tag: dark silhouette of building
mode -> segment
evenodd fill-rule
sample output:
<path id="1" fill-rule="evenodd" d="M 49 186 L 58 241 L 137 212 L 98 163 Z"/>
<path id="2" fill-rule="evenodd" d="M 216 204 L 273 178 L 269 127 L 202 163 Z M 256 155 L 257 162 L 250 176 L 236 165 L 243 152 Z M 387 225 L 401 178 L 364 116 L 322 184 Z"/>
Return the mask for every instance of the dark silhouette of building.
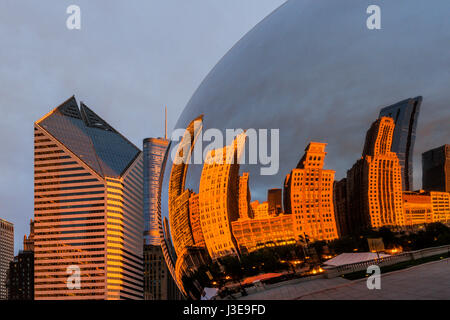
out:
<path id="1" fill-rule="evenodd" d="M 182 296 L 178 288 L 169 271 L 165 261 L 161 246 L 159 245 L 144 245 L 144 300 L 181 300 Z"/>
<path id="2" fill-rule="evenodd" d="M 33 251 L 20 251 L 18 255 L 14 259 L 14 261 L 10 262 L 9 268 L 6 281 L 8 289 L 8 300 L 34 300 L 34 255 Z"/>
<path id="3" fill-rule="evenodd" d="M 269 215 L 277 215 L 281 213 L 282 211 L 282 190 L 277 188 L 275 189 L 269 189 L 268 192 L 268 198 L 267 196 L 268 202 L 268 209 Z"/>
<path id="4" fill-rule="evenodd" d="M 383 108 L 380 112 L 379 117 L 391 117 L 394 121 L 395 125 L 394 134 L 392 142 L 392 147 L 390 151 L 395 152 L 398 156 L 401 167 L 402 181 L 402 186 L 403 190 L 413 190 L 413 152 L 416 134 L 416 130 L 418 118 L 423 97 L 419 96 L 418 97 L 406 99 L 390 106 Z"/>
<path id="5" fill-rule="evenodd" d="M 335 218 L 339 237 L 342 237 L 350 234 L 350 229 L 348 213 L 347 196 L 347 180 L 348 179 L 344 178 L 339 181 L 335 181 L 333 187 L 333 197 L 335 214 Z"/>
<path id="6" fill-rule="evenodd" d="M 429 191 L 435 191 L 450 192 L 450 145 L 447 144 L 440 147 L 427 151 L 422 154 L 422 189 Z"/>

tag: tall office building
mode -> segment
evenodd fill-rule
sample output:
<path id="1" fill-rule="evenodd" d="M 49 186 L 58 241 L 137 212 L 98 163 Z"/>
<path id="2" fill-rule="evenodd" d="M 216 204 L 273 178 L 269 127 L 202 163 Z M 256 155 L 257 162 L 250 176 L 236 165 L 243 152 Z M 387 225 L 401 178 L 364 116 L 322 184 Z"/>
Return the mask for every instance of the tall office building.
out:
<path id="1" fill-rule="evenodd" d="M 195 246 L 204 247 L 205 247 L 205 242 L 203 233 L 201 227 L 200 215 L 199 202 L 199 195 L 194 193 L 193 192 L 189 200 L 189 211 L 190 223 L 192 231 L 194 243 Z"/>
<path id="2" fill-rule="evenodd" d="M 428 191 L 433 191 L 450 192 L 450 145 L 448 144 L 442 146 L 428 151 L 422 154 L 422 188 Z"/>
<path id="3" fill-rule="evenodd" d="M 161 246 L 159 245 L 145 245 L 144 246 L 144 264 L 145 268 L 144 273 L 144 300 L 181 300 L 181 294 L 169 271 L 164 258 Z"/>
<path id="4" fill-rule="evenodd" d="M 143 251 L 142 238 L 144 222 L 143 215 L 143 167 L 142 152 L 83 103 L 79 108 L 73 96 L 35 123 L 34 134 L 35 201 L 34 206 L 35 230 L 35 299 L 143 299 Z M 69 278 L 68 270 L 73 272 L 73 277 Z M 73 281 L 70 286 L 67 281 Z"/>
<path id="5" fill-rule="evenodd" d="M 144 232 L 144 240 L 145 244 L 160 245 L 159 229 L 158 224 L 158 200 L 160 176 L 164 158 L 169 142 L 166 138 L 148 138 L 143 140 L 144 177 L 144 219 L 145 223 Z"/>
<path id="6" fill-rule="evenodd" d="M 12 262 L 10 262 L 7 279 L 8 295 L 8 300 L 34 300 L 34 256 L 33 251 L 22 251 L 22 249 Z"/>
<path id="7" fill-rule="evenodd" d="M 401 168 L 402 182 L 402 190 L 413 190 L 413 158 L 414 146 L 416 134 L 416 130 L 418 118 L 423 97 L 419 96 L 418 97 L 407 99 L 390 106 L 383 108 L 380 112 L 379 117 L 390 117 L 394 120 L 395 126 L 392 142 L 391 151 L 397 154 Z"/>
<path id="8" fill-rule="evenodd" d="M 289 200 L 294 222 L 294 232 L 296 240 L 301 236 L 307 236 L 312 240 L 331 240 L 338 237 L 333 204 L 333 184 L 335 171 L 323 169 L 326 152 L 325 151 L 326 143 L 310 142 L 305 150 L 305 153 L 295 169 L 293 169 L 286 179 L 288 188 L 284 190 L 288 195 Z"/>
<path id="9" fill-rule="evenodd" d="M 364 150 L 362 156 L 347 173 L 347 190 L 349 217 L 353 220 L 351 223 L 352 228 L 361 230 L 369 227 L 376 228 L 384 226 L 403 226 L 405 222 L 402 204 L 402 184 L 401 167 L 396 153 L 391 151 L 391 148 L 395 124 L 393 119 L 389 117 L 381 117 L 372 124 L 366 135 Z"/>
<path id="10" fill-rule="evenodd" d="M 239 177 L 239 193 L 238 197 L 239 207 L 239 217 L 242 218 L 252 218 L 254 217 L 254 213 L 250 204 L 251 198 L 251 194 L 249 186 L 249 174 L 248 172 L 244 172 L 242 176 Z"/>
<path id="11" fill-rule="evenodd" d="M 9 267 L 10 262 L 14 260 L 14 228 L 13 224 L 3 219 L 0 219 L 0 300 L 6 300 L 8 297 L 7 287 L 6 286 L 7 274 Z"/>
<path id="12" fill-rule="evenodd" d="M 30 233 L 27 237 L 27 235 L 24 235 L 23 246 L 24 247 L 23 250 L 26 251 L 34 251 L 34 222 L 31 218 L 30 223 Z"/>
<path id="13" fill-rule="evenodd" d="M 238 161 L 243 151 L 246 138 L 246 133 L 241 133 L 235 139 L 232 144 L 221 149 L 210 150 L 207 154 L 203 167 L 200 180 L 199 193 L 199 205 L 201 225 L 205 241 L 210 257 L 214 260 L 229 255 L 238 255 L 237 245 L 231 230 L 231 222 L 237 220 L 239 215 L 238 191 L 239 185 L 239 165 Z"/>

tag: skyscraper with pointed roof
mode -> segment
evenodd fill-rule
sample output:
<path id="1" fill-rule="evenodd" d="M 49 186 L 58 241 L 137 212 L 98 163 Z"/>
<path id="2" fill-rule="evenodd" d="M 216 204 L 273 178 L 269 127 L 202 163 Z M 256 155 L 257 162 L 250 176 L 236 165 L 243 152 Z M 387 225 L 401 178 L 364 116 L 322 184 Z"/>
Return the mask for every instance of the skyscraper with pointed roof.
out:
<path id="1" fill-rule="evenodd" d="M 79 107 L 73 96 L 35 123 L 34 132 L 35 201 L 34 205 L 35 231 L 35 299 L 143 299 L 143 248 L 142 244 L 143 222 L 143 173 L 142 152 L 135 146 L 83 103 Z M 68 285 L 69 275 L 66 270 L 70 266 L 79 271 L 80 287 Z"/>

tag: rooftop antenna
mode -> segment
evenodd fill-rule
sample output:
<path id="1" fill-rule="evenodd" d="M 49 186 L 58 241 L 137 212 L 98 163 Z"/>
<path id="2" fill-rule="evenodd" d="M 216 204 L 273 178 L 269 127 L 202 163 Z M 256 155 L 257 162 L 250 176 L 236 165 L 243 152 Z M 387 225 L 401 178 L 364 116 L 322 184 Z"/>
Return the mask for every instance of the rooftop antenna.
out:
<path id="1" fill-rule="evenodd" d="M 165 133 L 164 137 L 166 141 L 167 139 L 167 106 L 165 106 Z"/>

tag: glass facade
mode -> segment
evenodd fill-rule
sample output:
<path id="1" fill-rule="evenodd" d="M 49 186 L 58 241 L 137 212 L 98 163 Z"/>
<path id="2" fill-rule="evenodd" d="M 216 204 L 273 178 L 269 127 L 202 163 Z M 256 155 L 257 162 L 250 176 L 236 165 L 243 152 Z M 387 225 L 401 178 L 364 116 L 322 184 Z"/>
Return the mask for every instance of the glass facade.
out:
<path id="1" fill-rule="evenodd" d="M 132 144 L 84 105 L 78 110 L 76 99 L 72 97 L 35 123 L 34 134 L 35 157 L 34 162 L 35 169 L 34 176 L 35 257 L 34 294 L 36 300 L 79 299 L 143 299 L 143 250 L 142 243 L 143 221 L 143 167 L 142 154 L 139 149 Z M 68 279 L 68 265 L 79 269 L 80 287 L 71 289 L 67 283 Z"/>
<path id="2" fill-rule="evenodd" d="M 395 125 L 391 151 L 397 154 L 401 166 L 402 182 L 402 186 L 403 190 L 413 190 L 413 151 L 415 140 L 417 123 L 420 110 L 420 106 L 423 98 L 419 96 L 419 97 L 407 99 L 390 106 L 383 108 L 380 112 L 379 117 L 390 117 L 394 119 Z"/>
<path id="3" fill-rule="evenodd" d="M 158 202 L 160 183 L 160 176 L 165 154 L 169 143 L 168 139 L 158 138 L 148 138 L 143 140 L 144 181 L 144 232 L 144 243 L 148 245 L 160 245 L 160 241 L 158 219 Z"/>

